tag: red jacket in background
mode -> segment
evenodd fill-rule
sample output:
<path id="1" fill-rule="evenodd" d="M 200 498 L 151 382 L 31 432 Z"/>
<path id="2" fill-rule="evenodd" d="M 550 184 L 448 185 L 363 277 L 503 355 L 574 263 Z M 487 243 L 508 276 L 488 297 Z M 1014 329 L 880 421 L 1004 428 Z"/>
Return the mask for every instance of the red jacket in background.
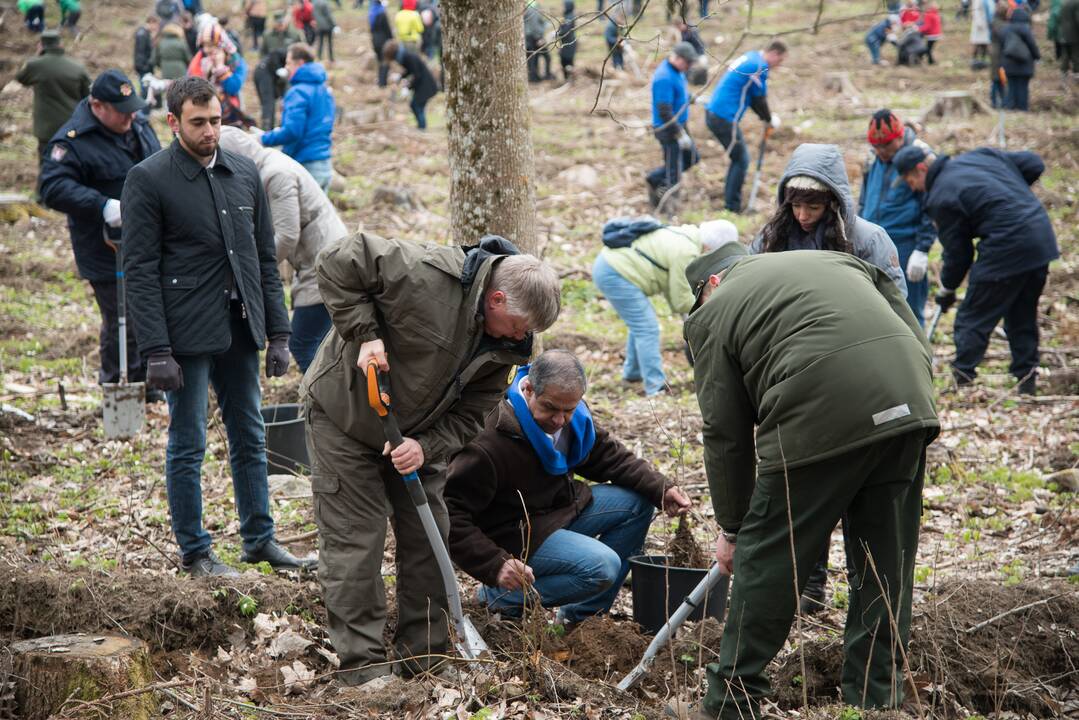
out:
<path id="1" fill-rule="evenodd" d="M 297 29 L 303 30 L 304 27 L 313 23 L 313 6 L 310 0 L 303 0 L 302 4 L 293 6 L 293 13 L 294 23 Z"/>
<path id="2" fill-rule="evenodd" d="M 901 24 L 916 23 L 918 22 L 921 16 L 921 12 L 915 7 L 905 7 L 900 13 L 899 19 Z"/>
<path id="3" fill-rule="evenodd" d="M 920 28 L 921 33 L 928 39 L 939 39 L 942 34 L 942 24 L 939 9 L 927 9 L 921 21 Z"/>

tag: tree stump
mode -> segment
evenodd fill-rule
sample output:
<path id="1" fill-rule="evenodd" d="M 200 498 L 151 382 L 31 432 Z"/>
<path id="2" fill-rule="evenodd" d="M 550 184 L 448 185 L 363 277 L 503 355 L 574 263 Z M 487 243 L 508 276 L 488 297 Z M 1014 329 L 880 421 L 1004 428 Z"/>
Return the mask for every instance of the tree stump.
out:
<path id="1" fill-rule="evenodd" d="M 935 94 L 933 104 L 922 117 L 922 122 L 931 119 L 940 119 L 951 118 L 966 119 L 975 115 L 989 112 L 982 103 L 968 92 L 964 91 L 946 91 Z"/>
<path id="2" fill-rule="evenodd" d="M 860 93 L 851 80 L 848 72 L 827 72 L 824 77 L 824 86 L 827 91 L 843 95 L 853 104 L 857 105 L 860 104 Z"/>
<path id="3" fill-rule="evenodd" d="M 140 640 L 128 636 L 72 634 L 31 639 L 11 645 L 13 673 L 16 680 L 15 702 L 20 716 L 26 720 L 45 720 L 60 709 L 70 699 L 91 701 L 142 688 L 152 683 L 154 678 L 147 645 Z M 151 691 L 115 699 L 106 710 L 108 716 L 130 720 L 146 720 L 159 715 L 158 701 Z"/>
<path id="4" fill-rule="evenodd" d="M 9 193 L 0 193 L 0 222 L 14 223 L 27 217 L 32 214 L 32 209 L 33 203 L 32 199 L 24 195 Z"/>

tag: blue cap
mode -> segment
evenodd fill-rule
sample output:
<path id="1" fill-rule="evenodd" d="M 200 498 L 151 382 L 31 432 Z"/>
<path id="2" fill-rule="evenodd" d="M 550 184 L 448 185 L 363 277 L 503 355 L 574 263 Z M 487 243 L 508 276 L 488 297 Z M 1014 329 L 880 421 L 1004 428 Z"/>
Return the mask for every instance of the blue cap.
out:
<path id="1" fill-rule="evenodd" d="M 101 73 L 95 80 L 91 89 L 91 96 L 96 99 L 110 104 L 118 111 L 122 113 L 132 113 L 143 109 L 147 104 L 139 94 L 127 76 L 121 71 L 117 69 L 110 69 Z"/>
<path id="2" fill-rule="evenodd" d="M 892 185 L 894 188 L 903 182 L 903 176 L 915 168 L 919 163 L 924 162 L 927 157 L 926 151 L 922 147 L 912 144 L 900 149 L 895 155 L 892 160 L 892 164 L 895 168 L 898 174 L 897 178 Z"/>

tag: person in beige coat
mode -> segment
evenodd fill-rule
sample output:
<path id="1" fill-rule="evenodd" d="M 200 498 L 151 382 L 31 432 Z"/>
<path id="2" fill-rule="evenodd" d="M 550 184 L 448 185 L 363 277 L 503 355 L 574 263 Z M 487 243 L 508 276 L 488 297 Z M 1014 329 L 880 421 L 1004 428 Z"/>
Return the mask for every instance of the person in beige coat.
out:
<path id="1" fill-rule="evenodd" d="M 315 261 L 320 249 L 348 235 L 347 231 L 328 198 L 304 167 L 280 151 L 262 146 L 254 136 L 234 127 L 222 127 L 220 147 L 249 158 L 255 162 L 269 201 L 273 221 L 278 262 L 287 261 L 294 271 L 291 293 L 292 314 L 289 350 L 302 371 L 306 372 L 322 340 L 333 324 L 318 290 Z"/>

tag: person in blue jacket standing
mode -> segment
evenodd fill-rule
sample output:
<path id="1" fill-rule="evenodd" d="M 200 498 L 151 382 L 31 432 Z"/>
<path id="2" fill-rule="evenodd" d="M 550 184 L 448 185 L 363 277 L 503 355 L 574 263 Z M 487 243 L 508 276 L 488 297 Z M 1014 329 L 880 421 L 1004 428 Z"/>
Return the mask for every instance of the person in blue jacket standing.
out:
<path id="1" fill-rule="evenodd" d="M 928 295 L 928 253 L 936 237 L 936 230 L 931 219 L 922 208 L 922 194 L 914 191 L 901 182 L 893 162 L 896 153 L 904 147 L 918 146 L 928 153 L 932 152 L 929 146 L 917 138 L 913 129 L 905 128 L 898 116 L 888 109 L 880 109 L 871 117 L 867 134 L 872 153 L 864 173 L 858 207 L 859 217 L 883 227 L 895 245 L 901 267 L 905 269 L 907 284 L 907 302 L 919 323 L 924 326 L 924 310 Z"/>
<path id="2" fill-rule="evenodd" d="M 865 37 L 865 41 L 870 53 L 873 65 L 881 65 L 881 48 L 887 40 L 889 34 L 893 32 L 893 27 L 898 21 L 898 16 L 890 15 L 874 25 L 867 33 Z"/>
<path id="3" fill-rule="evenodd" d="M 739 124 L 747 108 L 751 108 L 760 119 L 774 128 L 779 126 L 779 117 L 770 111 L 767 100 L 767 82 L 769 71 L 779 66 L 787 58 L 788 48 L 783 42 L 777 40 L 770 43 L 763 52 L 753 51 L 744 54 L 732 61 L 729 66 L 707 107 L 706 124 L 728 153 L 730 161 L 725 184 L 725 208 L 736 213 L 742 210 L 741 192 L 750 159 Z"/>
<path id="4" fill-rule="evenodd" d="M 1012 359 L 1009 370 L 1017 379 L 1020 394 L 1035 395 L 1039 359 L 1037 313 L 1038 302 L 1047 278 L 1049 263 L 1060 255 L 1049 215 L 1030 187 L 1046 169 L 1041 157 L 1030 151 L 1008 152 L 983 147 L 953 157 L 933 155 L 915 144 L 898 151 L 892 163 L 912 190 L 924 193 L 924 208 L 936 224 L 943 251 L 943 264 L 940 281 L 943 289 L 936 298 L 944 313 L 956 301 L 956 290 L 969 273 L 967 291 L 954 322 L 956 354 L 951 371 L 957 386 L 972 384 L 994 328 L 1003 317 Z"/>
<path id="5" fill-rule="evenodd" d="M 699 154 L 686 128 L 689 117 L 690 98 L 685 73 L 697 59 L 698 53 L 690 43 L 682 41 L 675 44 L 669 56 L 655 70 L 652 80 L 652 123 L 654 135 L 661 145 L 664 164 L 646 174 L 650 201 L 653 207 L 658 206 L 664 195 L 679 182 L 681 174 L 699 161 Z"/>
<path id="6" fill-rule="evenodd" d="M 262 144 L 268 147 L 281 145 L 283 151 L 305 167 L 325 192 L 332 178 L 332 132 L 336 113 L 334 97 L 326 84 L 327 75 L 323 65 L 316 62 L 313 50 L 307 44 L 297 43 L 289 47 L 285 68 L 289 75 L 290 86 L 284 97 L 280 127 L 261 135 Z"/>

